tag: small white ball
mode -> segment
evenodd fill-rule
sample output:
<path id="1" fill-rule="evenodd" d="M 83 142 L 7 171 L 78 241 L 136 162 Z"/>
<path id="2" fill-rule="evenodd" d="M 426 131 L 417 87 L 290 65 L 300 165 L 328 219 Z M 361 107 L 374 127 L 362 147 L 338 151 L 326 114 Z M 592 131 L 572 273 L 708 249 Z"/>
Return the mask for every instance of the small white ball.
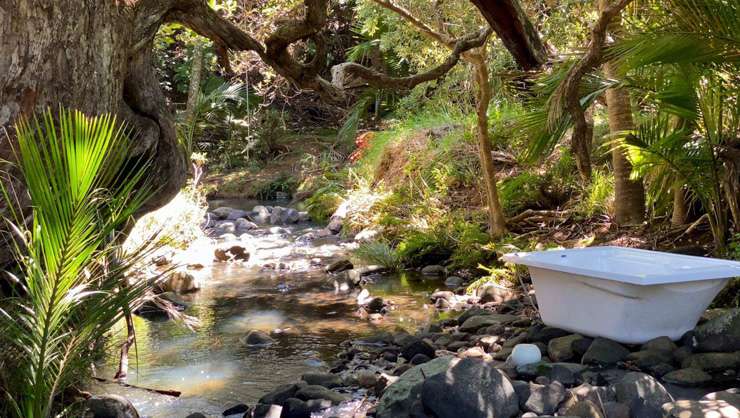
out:
<path id="1" fill-rule="evenodd" d="M 540 350 L 536 345 L 532 344 L 519 344 L 514 347 L 511 356 L 511 360 L 515 366 L 520 366 L 540 362 L 542 358 Z"/>

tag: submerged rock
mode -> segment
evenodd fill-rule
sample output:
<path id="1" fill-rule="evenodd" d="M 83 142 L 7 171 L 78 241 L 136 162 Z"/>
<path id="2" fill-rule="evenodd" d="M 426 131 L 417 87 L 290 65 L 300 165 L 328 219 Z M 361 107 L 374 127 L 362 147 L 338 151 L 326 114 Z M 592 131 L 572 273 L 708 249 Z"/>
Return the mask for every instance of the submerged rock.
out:
<path id="1" fill-rule="evenodd" d="M 85 401 L 85 418 L 139 418 L 138 412 L 128 399 L 117 395 L 102 395 L 91 397 Z"/>
<path id="2" fill-rule="evenodd" d="M 248 411 L 249 407 L 245 404 L 238 404 L 236 405 L 231 407 L 223 411 L 222 415 L 225 416 L 238 414 L 242 414 Z"/>
<path id="3" fill-rule="evenodd" d="M 276 341 L 265 333 L 261 331 L 253 330 L 247 333 L 243 340 L 245 345 L 252 346 L 267 346 L 272 344 Z"/>
<path id="4" fill-rule="evenodd" d="M 445 267 L 440 265 L 427 265 L 421 269 L 421 274 L 425 276 L 435 276 L 437 277 L 446 275 L 447 271 Z"/>
<path id="5" fill-rule="evenodd" d="M 346 259 L 340 259 L 333 262 L 326 266 L 325 271 L 331 273 L 338 273 L 355 268 L 353 264 L 350 260 Z"/>

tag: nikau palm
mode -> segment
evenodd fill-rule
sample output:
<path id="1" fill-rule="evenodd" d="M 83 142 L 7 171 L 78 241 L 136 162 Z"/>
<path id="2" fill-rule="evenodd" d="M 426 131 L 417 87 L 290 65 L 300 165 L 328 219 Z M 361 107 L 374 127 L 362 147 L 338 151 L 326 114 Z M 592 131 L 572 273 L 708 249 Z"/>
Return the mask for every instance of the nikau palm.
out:
<path id="1" fill-rule="evenodd" d="M 127 282 L 126 274 L 147 250 L 138 250 L 133 254 L 123 254 L 118 245 L 121 228 L 141 206 L 150 192 L 145 185 L 146 161 L 128 161 L 129 145 L 124 128 L 110 116 L 88 117 L 79 112 L 61 109 L 54 115 L 49 111 L 39 119 L 19 122 L 16 126 L 17 144 L 15 159 L 32 201 L 32 221 L 26 222 L 10 193 L 3 188 L 3 196 L 11 214 L 5 221 L 14 238 L 14 251 L 18 267 L 14 296 L 2 300 L 0 307 L 0 336 L 4 359 L 13 363 L 12 371 L 6 366 L 0 376 L 5 402 L 4 413 L 26 418 L 45 418 L 59 413 L 59 398 L 68 387 L 78 382 L 91 367 L 90 352 L 108 330 L 128 311 L 137 307 L 131 305 L 149 288 L 145 281 Z"/>

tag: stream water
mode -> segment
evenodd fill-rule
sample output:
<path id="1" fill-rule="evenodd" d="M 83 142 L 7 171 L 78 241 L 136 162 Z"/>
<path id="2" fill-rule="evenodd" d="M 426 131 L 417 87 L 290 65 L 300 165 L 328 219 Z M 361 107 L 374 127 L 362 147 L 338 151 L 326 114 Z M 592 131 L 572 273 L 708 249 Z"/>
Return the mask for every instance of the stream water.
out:
<path id="1" fill-rule="evenodd" d="M 186 312 L 199 320 L 199 327 L 192 331 L 171 321 L 158 322 L 136 317 L 137 353 L 132 352 L 128 383 L 142 387 L 182 391 L 182 395 L 176 398 L 111 383 L 100 383 L 93 388 L 94 393 L 115 393 L 129 398 L 143 417 L 161 418 L 172 417 L 183 418 L 196 411 L 209 416 L 220 416 L 225 409 L 238 403 L 254 404 L 262 395 L 279 385 L 297 381 L 303 373 L 327 370 L 344 340 L 361 337 L 383 329 L 407 328 L 411 330 L 429 321 L 434 314 L 434 309 L 426 306 L 429 293 L 441 283 L 424 281 L 407 273 L 381 277 L 366 286 L 372 296 L 380 296 L 393 303 L 393 308 L 383 320 L 375 323 L 357 316 L 356 293 L 336 293 L 332 282 L 317 261 L 324 263 L 347 254 L 347 245 L 333 239 L 303 243 L 295 241 L 299 235 L 319 228 L 306 224 L 286 227 L 280 234 L 266 226 L 252 232 L 252 256 L 247 264 L 217 264 L 202 273 L 202 290 L 182 297 L 189 305 Z M 277 343 L 265 348 L 249 348 L 240 339 L 250 330 L 261 330 L 272 334 Z M 111 350 L 107 359 L 98 366 L 97 376 L 111 378 L 117 365 L 117 351 Z M 292 267 L 288 272 L 263 269 L 264 264 L 282 262 Z M 255 202 L 227 202 L 233 207 L 249 209 Z"/>

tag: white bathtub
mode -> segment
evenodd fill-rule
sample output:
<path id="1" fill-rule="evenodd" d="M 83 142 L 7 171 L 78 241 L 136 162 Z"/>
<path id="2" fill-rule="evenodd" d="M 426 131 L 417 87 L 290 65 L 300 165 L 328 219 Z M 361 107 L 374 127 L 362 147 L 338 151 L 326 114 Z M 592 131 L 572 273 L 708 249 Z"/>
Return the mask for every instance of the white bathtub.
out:
<path id="1" fill-rule="evenodd" d="M 674 340 L 695 327 L 699 317 L 730 278 L 740 276 L 740 262 L 618 247 L 591 247 L 589 248 L 506 254 L 502 257 L 505 261 L 528 266 L 535 288 L 540 313 L 545 324 L 590 336 L 601 336 L 625 343 L 642 343 L 659 336 L 667 336 Z"/>

